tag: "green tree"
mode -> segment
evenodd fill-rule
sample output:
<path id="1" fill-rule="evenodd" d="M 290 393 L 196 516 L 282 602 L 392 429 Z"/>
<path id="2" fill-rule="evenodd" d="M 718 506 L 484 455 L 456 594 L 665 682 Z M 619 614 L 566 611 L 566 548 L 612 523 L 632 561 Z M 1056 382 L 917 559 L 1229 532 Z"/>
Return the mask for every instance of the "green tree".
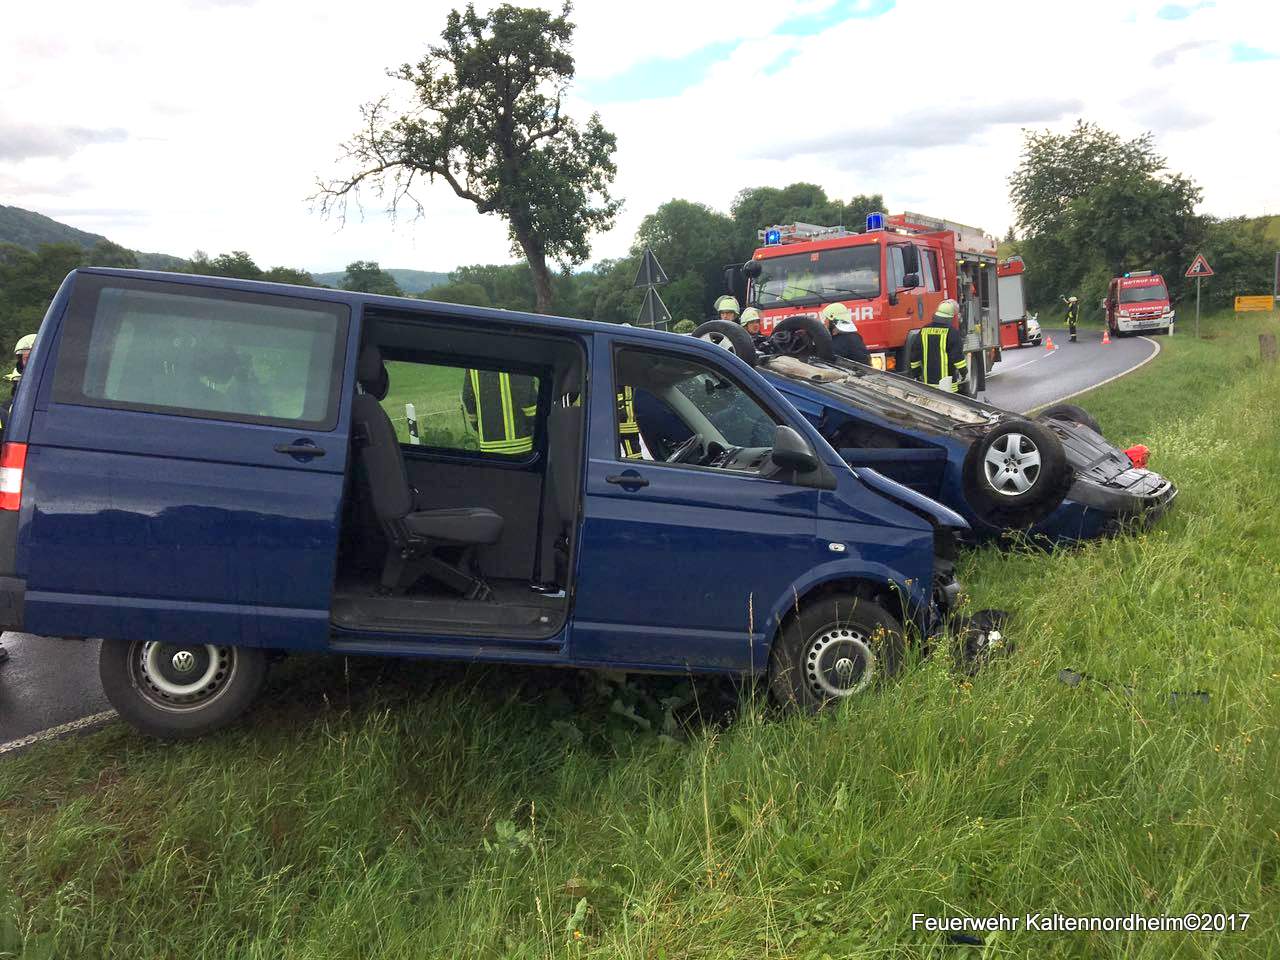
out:
<path id="1" fill-rule="evenodd" d="M 104 239 L 95 244 L 89 251 L 85 258 L 84 265 L 89 266 L 135 269 L 139 266 L 138 258 L 135 252 L 111 241 Z"/>
<path id="2" fill-rule="evenodd" d="M 1020 162 L 1010 179 L 1010 196 L 1023 237 L 1018 249 L 1028 260 L 1029 300 L 1041 304 L 1055 302 L 1060 294 L 1078 290 L 1087 311 L 1100 296 L 1107 278 L 1127 269 L 1152 269 L 1161 272 L 1176 290 L 1181 276 L 1179 265 L 1203 236 L 1205 221 L 1193 212 L 1202 193 L 1189 178 L 1168 170 L 1166 158 L 1158 153 L 1150 133 L 1127 141 L 1095 124 L 1079 121 L 1069 133 L 1026 132 Z"/>
<path id="3" fill-rule="evenodd" d="M 403 296 L 403 292 L 392 275 L 381 268 L 377 262 L 360 260 L 348 264 L 340 284 L 340 289 L 392 296 Z"/>
<path id="4" fill-rule="evenodd" d="M 404 65 L 392 75 L 408 84 L 417 104 L 412 112 L 393 117 L 386 97 L 363 108 L 363 127 L 343 148 L 357 170 L 348 177 L 319 184 L 322 211 L 344 210 L 349 195 L 367 181 L 381 197 L 388 192 L 392 213 L 407 199 L 421 216 L 422 207 L 411 191 L 418 178 L 443 179 L 457 196 L 473 204 L 480 214 L 497 214 L 506 220 L 514 251 L 523 256 L 531 269 L 537 310 L 549 311 L 554 297 L 549 259 L 576 265 L 588 259 L 590 233 L 611 228 L 620 205 L 608 192 L 617 171 L 612 158 L 617 141 L 594 113 L 582 128 L 562 112 L 562 101 L 576 69 L 569 49 L 573 30 L 568 3 L 558 16 L 544 10 L 502 4 L 483 16 L 472 6 L 448 14 L 442 45 L 431 47 L 420 63 Z"/>
<path id="5" fill-rule="evenodd" d="M 465 281 L 455 281 L 451 280 L 448 284 L 438 285 L 420 295 L 420 298 L 442 302 L 488 307 L 494 305 L 485 287 L 478 283 Z"/>
<path id="6" fill-rule="evenodd" d="M 263 273 L 262 279 L 267 281 L 297 285 L 312 286 L 317 285 L 311 273 L 307 271 L 288 267 L 277 266 L 271 268 Z"/>
<path id="7" fill-rule="evenodd" d="M 246 251 L 235 251 L 221 254 L 211 259 L 203 250 L 196 250 L 189 262 L 187 272 L 199 275 L 215 276 L 239 279 L 257 280 L 262 278 L 263 272 Z"/>
<path id="8" fill-rule="evenodd" d="M 1202 295 L 1208 305 L 1230 307 L 1237 295 L 1259 295 L 1271 292 L 1276 246 L 1268 236 L 1266 221 L 1240 218 L 1209 221 L 1202 250 L 1215 272 L 1213 277 L 1203 282 Z"/>
<path id="9" fill-rule="evenodd" d="M 632 271 L 627 281 L 629 289 L 644 248 L 649 246 L 672 282 L 659 291 L 673 316 L 707 317 L 717 296 L 724 292 L 723 270 L 726 265 L 745 258 L 736 241 L 733 219 L 702 204 L 673 198 L 641 221 L 632 250 Z M 642 291 L 636 290 L 631 296 L 638 310 Z"/>
<path id="10" fill-rule="evenodd" d="M 821 186 L 801 182 L 782 187 L 755 187 L 741 190 L 730 207 L 737 233 L 737 251 L 743 260 L 759 245 L 758 231 L 772 225 L 799 222 L 830 226 L 842 225 L 851 229 L 861 229 L 868 213 L 885 210 L 884 200 L 881 194 L 856 195 L 847 203 L 828 197 Z"/>
<path id="11" fill-rule="evenodd" d="M 74 243 L 41 244 L 34 252 L 12 244 L 0 244 L 0 359 L 11 356 L 13 344 L 23 335 L 37 331 L 50 302 L 68 273 L 84 265 L 86 250 Z"/>

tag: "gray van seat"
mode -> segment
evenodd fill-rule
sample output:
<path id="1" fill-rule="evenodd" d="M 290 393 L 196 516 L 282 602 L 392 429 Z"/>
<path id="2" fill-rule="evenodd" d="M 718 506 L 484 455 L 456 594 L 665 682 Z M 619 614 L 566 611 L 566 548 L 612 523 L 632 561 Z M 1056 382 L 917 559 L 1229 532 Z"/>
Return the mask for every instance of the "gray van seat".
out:
<path id="1" fill-rule="evenodd" d="M 487 599 L 491 591 L 482 579 L 469 572 L 471 547 L 496 543 L 503 530 L 503 517 L 491 510 L 479 507 L 452 508 L 438 510 L 420 509 L 408 480 L 403 457 L 393 425 L 378 401 L 385 396 L 390 383 L 377 345 L 364 346 L 357 363 L 357 377 L 362 390 L 353 400 L 353 433 L 367 482 L 374 512 L 389 541 L 381 582 L 384 592 L 400 593 L 425 576 L 470 599 Z M 436 554 L 447 547 L 464 548 L 457 564 L 447 562 Z"/>

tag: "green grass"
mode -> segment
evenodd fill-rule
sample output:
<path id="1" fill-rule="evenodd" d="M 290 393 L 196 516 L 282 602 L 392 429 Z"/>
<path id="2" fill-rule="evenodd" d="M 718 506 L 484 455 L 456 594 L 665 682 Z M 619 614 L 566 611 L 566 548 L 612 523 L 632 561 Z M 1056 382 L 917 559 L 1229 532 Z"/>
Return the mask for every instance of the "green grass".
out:
<path id="1" fill-rule="evenodd" d="M 1082 399 L 1116 441 L 1149 443 L 1154 465 L 1181 485 L 1177 509 L 1153 530 L 1052 555 L 981 550 L 962 563 L 973 604 L 1015 610 L 1012 653 L 970 679 L 957 677 L 942 656 L 913 666 L 885 692 L 817 718 L 776 717 L 749 692 L 735 721 L 673 728 L 657 698 L 689 693 L 672 680 L 617 684 L 571 674 L 377 661 L 292 661 L 276 673 L 269 700 L 242 727 L 191 745 L 164 748 L 119 726 L 0 761 L 0 946 L 34 957 L 540 957 L 655 958 L 990 957 L 1266 957 L 1280 954 L 1280 771 L 1276 695 L 1280 690 L 1280 417 L 1280 374 L 1257 363 L 1257 331 L 1280 327 L 1275 318 L 1208 319 L 1206 341 L 1176 335 L 1153 364 Z M 1019 933 L 990 935 L 986 949 L 944 945 L 938 934 L 910 930 L 911 913 L 952 916 L 1056 910 L 1073 916 L 1238 911 L 1253 914 L 1244 933 Z M 1097 677 L 1073 687 L 1057 679 L 1063 668 Z M 1169 695 L 1204 690 L 1209 703 Z"/>

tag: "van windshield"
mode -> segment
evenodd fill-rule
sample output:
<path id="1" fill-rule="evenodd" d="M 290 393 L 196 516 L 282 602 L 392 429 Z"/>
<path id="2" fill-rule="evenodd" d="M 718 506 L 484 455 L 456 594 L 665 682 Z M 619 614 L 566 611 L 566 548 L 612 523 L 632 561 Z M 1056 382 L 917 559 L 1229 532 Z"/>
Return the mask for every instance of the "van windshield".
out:
<path id="1" fill-rule="evenodd" d="M 1157 281 L 1153 283 L 1139 285 L 1121 286 L 1119 294 L 1119 303 L 1124 304 L 1167 299 L 1167 291 L 1163 281 Z"/>
<path id="2" fill-rule="evenodd" d="M 781 304 L 813 304 L 840 300 L 876 298 L 880 292 L 880 244 L 874 243 L 766 258 L 758 261 L 763 271 L 754 282 L 754 293 L 761 306 L 771 307 Z"/>

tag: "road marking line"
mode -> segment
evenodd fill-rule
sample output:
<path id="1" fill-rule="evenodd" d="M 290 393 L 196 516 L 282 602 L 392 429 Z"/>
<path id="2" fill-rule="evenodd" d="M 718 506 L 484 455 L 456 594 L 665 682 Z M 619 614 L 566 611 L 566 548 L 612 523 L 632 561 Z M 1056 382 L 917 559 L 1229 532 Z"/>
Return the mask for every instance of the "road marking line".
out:
<path id="1" fill-rule="evenodd" d="M 1099 382 L 1061 397 L 1047 401 L 1026 412 L 1029 414 L 1048 406 L 1066 401 L 1103 386 L 1120 378 L 1138 369 L 1153 360 L 1158 356 L 1162 349 L 1159 343 L 1149 337 L 1141 336 L 1137 338 L 1149 342 L 1155 349 L 1144 359 L 1135 365 Z"/>
<path id="2" fill-rule="evenodd" d="M 65 723 L 4 743 L 0 745 L 0 755 L 21 749 L 43 741 L 52 739 L 108 721 L 118 716 L 117 712 L 112 709 Z"/>
<path id="3" fill-rule="evenodd" d="M 1050 358 L 1056 355 L 1057 349 L 1053 351 L 1047 351 L 1040 356 L 1026 362 L 987 374 L 986 379 L 990 380 L 1006 372 L 1015 372 L 1023 369 L 1027 366 L 1031 365 L 1044 359 Z"/>

